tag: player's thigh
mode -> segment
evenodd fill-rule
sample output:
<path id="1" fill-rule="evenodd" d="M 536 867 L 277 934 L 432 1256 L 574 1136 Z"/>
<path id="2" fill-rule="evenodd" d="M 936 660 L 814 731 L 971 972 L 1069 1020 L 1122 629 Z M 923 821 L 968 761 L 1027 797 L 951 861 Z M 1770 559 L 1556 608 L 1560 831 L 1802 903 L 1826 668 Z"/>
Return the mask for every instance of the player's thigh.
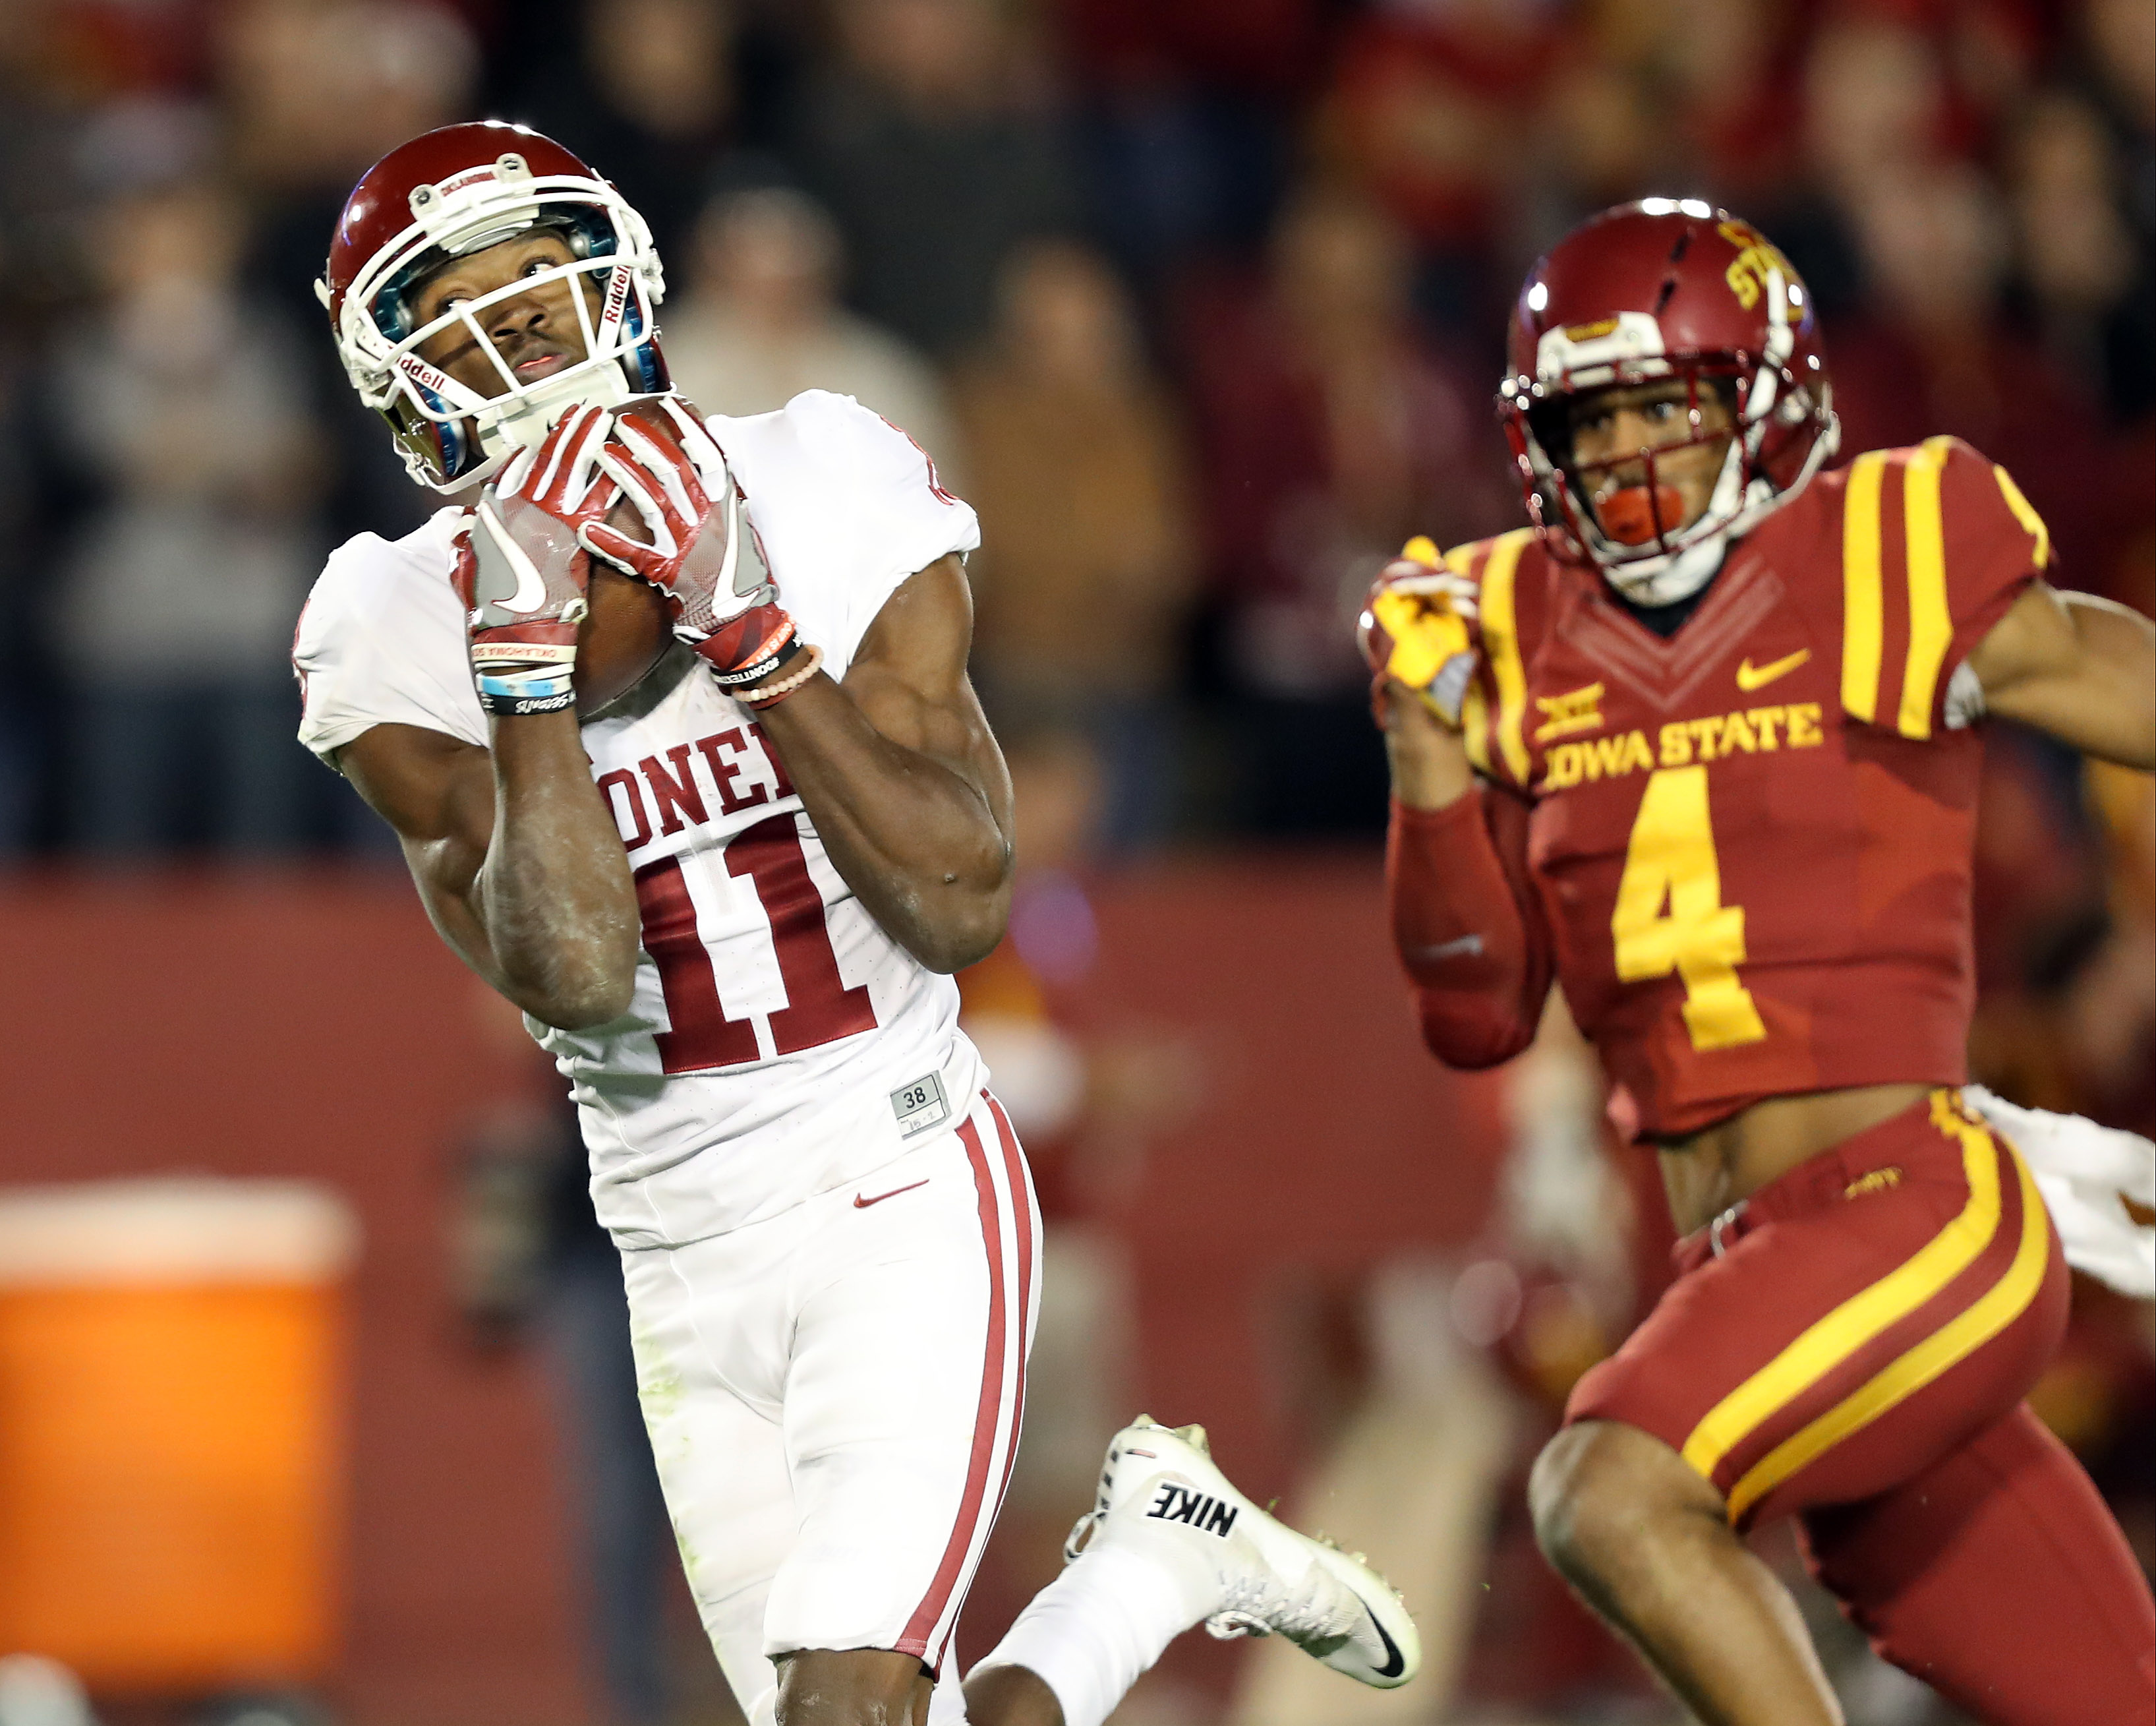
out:
<path id="1" fill-rule="evenodd" d="M 2146 1726 L 2156 1687 L 2156 1603 L 2126 1540 L 2079 1464 L 2025 1405 L 1897 1488 L 1858 1503 L 1819 1508 L 1800 1519 L 1813 1574 L 1842 1601 L 1880 1653 L 1984 1718 L 2003 1726 L 2042 1726 L 2067 1719 L 2088 1726 Z"/>
<path id="2" fill-rule="evenodd" d="M 693 1246 L 624 1254 L 639 1398 L 662 1489 L 692 1596 L 732 1688 L 752 1726 L 770 1726 L 778 1675 L 764 1652 L 764 1626 L 773 1580 L 794 1542 L 795 1512 L 777 1401 L 743 1392 L 725 1370 L 763 1353 L 742 1330 L 757 1321 L 759 1302 L 744 1296 L 738 1253 L 723 1238 Z M 780 1328 L 767 1314 L 763 1329 Z"/>
<path id="3" fill-rule="evenodd" d="M 880 1648 L 909 1654 L 937 1667 L 1002 1497 L 1017 1440 L 1037 1278 L 1038 1230 L 1022 1160 L 1004 1123 L 983 1106 L 963 1125 L 878 1174 L 872 1206 L 834 1205 L 804 1252 L 783 1418 L 800 1532 L 773 1587 L 766 1649 L 775 1655 L 807 1647 Z"/>
<path id="4" fill-rule="evenodd" d="M 1566 1419 L 1620 1420 L 1659 1437 L 1725 1496 L 1732 1520 L 1742 1523 L 1887 1491 L 2003 1418 L 2018 1402 L 2055 1348 L 2066 1296 L 2065 1271 L 2042 1205 L 2011 1150 L 1952 1109 L 1928 1103 L 1831 1152 L 1754 1197 L 1748 1221 L 1719 1256 L 1695 1243 L 1687 1268 L 1625 1344 L 1576 1386 Z"/>

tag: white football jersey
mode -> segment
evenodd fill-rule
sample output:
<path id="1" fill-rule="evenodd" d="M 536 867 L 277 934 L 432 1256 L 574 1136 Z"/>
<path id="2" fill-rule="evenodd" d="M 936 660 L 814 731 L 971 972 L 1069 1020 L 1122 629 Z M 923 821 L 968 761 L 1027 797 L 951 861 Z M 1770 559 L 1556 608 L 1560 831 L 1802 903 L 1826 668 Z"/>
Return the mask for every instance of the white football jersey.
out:
<path id="1" fill-rule="evenodd" d="M 929 971 L 883 931 L 837 872 L 752 713 L 723 693 L 693 655 L 677 646 L 635 688 L 586 721 L 583 738 L 629 853 L 643 917 L 643 944 L 630 1009 L 613 1024 L 576 1034 L 526 1022 L 571 1081 L 591 1156 L 598 1216 L 625 1247 L 679 1245 L 757 1221 L 892 1161 L 914 1136 L 964 1115 L 986 1075 L 957 1024 L 958 992 L 952 979 Z M 937 485 L 932 466 L 909 438 L 850 398 L 812 390 L 773 414 L 708 422 L 742 490 L 781 598 L 834 676 L 843 676 L 866 629 L 896 587 L 920 568 L 979 543 L 975 513 Z M 461 511 L 446 509 L 402 541 L 358 537 L 332 555 L 302 615 L 294 648 L 305 701 L 300 739 L 324 758 L 376 723 L 409 723 L 484 746 L 490 733 L 471 682 L 463 610 L 449 580 Z"/>

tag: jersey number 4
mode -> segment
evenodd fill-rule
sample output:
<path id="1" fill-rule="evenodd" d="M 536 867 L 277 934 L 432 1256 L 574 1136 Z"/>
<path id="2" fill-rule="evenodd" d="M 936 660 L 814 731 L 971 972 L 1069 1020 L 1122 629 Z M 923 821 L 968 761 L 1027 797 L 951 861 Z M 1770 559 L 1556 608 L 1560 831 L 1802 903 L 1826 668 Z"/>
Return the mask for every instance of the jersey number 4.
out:
<path id="1" fill-rule="evenodd" d="M 1682 1014 L 1692 1045 L 1697 1050 L 1717 1050 L 1761 1040 L 1767 1035 L 1752 995 L 1738 979 L 1737 967 L 1746 960 L 1744 910 L 1722 903 L 1719 868 L 1712 832 L 1705 765 L 1656 770 L 1650 777 L 1633 827 L 1611 923 L 1617 975 L 1624 982 L 1640 982 L 1677 973 L 1686 989 Z"/>
<path id="2" fill-rule="evenodd" d="M 775 1055 L 788 1056 L 877 1026 L 867 987 L 844 987 L 829 931 L 824 900 L 808 868 L 793 814 L 773 816 L 747 829 L 727 845 L 723 854 L 729 875 L 749 877 L 771 923 L 774 949 L 789 1004 L 768 1015 Z M 711 957 L 698 930 L 696 910 L 677 859 L 669 857 L 634 871 L 644 945 L 658 971 L 671 1028 L 655 1036 L 662 1067 L 670 1075 L 754 1062 L 761 1057 L 753 1021 L 726 1017 Z"/>

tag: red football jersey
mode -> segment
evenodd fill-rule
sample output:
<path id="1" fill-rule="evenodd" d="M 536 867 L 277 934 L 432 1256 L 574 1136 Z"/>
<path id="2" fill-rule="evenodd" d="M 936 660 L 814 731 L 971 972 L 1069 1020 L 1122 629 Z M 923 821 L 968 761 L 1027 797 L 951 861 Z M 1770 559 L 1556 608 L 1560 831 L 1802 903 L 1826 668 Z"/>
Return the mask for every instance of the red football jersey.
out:
<path id="1" fill-rule="evenodd" d="M 1464 715 L 1470 753 L 1492 785 L 1527 800 L 1526 865 L 1566 999 L 1647 1137 L 1692 1133 L 1768 1096 L 1892 1081 L 1960 1083 L 1974 990 L 1970 896 L 1980 742 L 1944 722 L 1951 674 L 2051 556 L 2046 530 L 2003 470 L 1957 439 L 1934 439 L 1917 448 L 1872 452 L 1820 479 L 1740 542 L 1694 614 L 1666 640 L 1640 624 L 1594 572 L 1553 559 L 1528 529 L 1455 550 L 1446 562 L 1479 581 L 1482 661 Z"/>

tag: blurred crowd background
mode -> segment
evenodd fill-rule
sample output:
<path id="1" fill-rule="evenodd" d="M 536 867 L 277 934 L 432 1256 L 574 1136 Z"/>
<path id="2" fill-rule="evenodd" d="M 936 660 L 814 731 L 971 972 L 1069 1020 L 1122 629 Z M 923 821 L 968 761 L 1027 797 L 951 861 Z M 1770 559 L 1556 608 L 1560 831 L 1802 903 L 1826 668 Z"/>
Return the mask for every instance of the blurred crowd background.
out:
<path id="1" fill-rule="evenodd" d="M 914 432 L 981 513 L 979 679 L 1009 727 L 1075 726 L 1102 758 L 1111 844 L 1372 833 L 1383 809 L 1348 624 L 1374 567 L 1413 532 L 1451 544 L 1517 519 L 1490 405 L 1510 296 L 1527 262 L 1584 213 L 1646 191 L 1707 196 L 1762 224 L 1807 273 L 1822 311 L 1849 451 L 1953 431 L 2007 465 L 2054 528 L 2063 580 L 2148 606 L 2156 388 L 2156 85 L 2148 0 L 11 0 L 0 20 L 0 354 L 8 706 L 0 719 L 0 855 L 327 851 L 374 845 L 372 826 L 286 742 L 294 701 L 282 661 L 293 616 L 326 548 L 364 529 L 394 535 L 427 509 L 338 373 L 311 290 L 341 198 L 367 164 L 419 129 L 477 115 L 525 120 L 581 152 L 646 212 L 670 267 L 665 342 L 680 383 L 711 412 L 761 412 L 810 385 L 852 393 Z"/>
<path id="2" fill-rule="evenodd" d="M 327 550 L 357 532 L 405 532 L 430 509 L 341 377 L 312 289 L 341 199 L 368 163 L 418 131 L 474 116 L 526 121 L 584 156 L 649 218 L 670 270 L 663 340 L 678 383 L 708 412 L 762 412 L 810 386 L 850 393 L 912 432 L 983 516 L 976 675 L 1020 780 L 1024 869 L 1013 943 L 967 982 L 971 1019 L 1043 1150 L 1050 1214 L 1110 1220 L 1136 1179 L 1116 1160 L 1128 1123 L 1178 1108 L 1172 1040 L 1096 1036 L 1064 1008 L 1109 953 L 1091 885 L 1183 860 L 1353 853 L 1371 896 L 1385 783 L 1350 625 L 1373 572 L 1413 532 L 1455 543 L 1520 518 L 1491 406 L 1511 295 L 1530 260 L 1585 213 L 1642 193 L 1705 196 L 1761 225 L 1806 274 L 1824 321 L 1846 453 L 1953 432 L 2007 465 L 2053 531 L 2060 581 L 2156 612 L 2156 0 L 0 0 L 0 862 L 18 881 L 102 879 L 109 866 L 164 861 L 397 867 L 388 832 L 299 747 L 287 653 L 296 614 Z M 1979 834 L 1980 1075 L 2017 1100 L 2156 1128 L 2156 805 L 2146 776 L 2093 772 L 2033 737 L 1994 729 Z M 1447 1287 L 1454 1332 L 1496 1344 L 1544 1282 L 1589 1291 L 1512 1375 L 1532 1393 L 1652 1292 L 1651 1195 L 1632 1242 L 1607 1237 L 1626 1178 L 1594 1172 L 1592 1087 L 1560 1034 L 1512 1076 L 1509 1269 Z M 2156 1505 L 2138 1451 L 2153 1420 L 2146 1319 L 2085 1292 L 2074 1350 L 2046 1409 L 2111 1490 L 2146 1560 L 2156 1563 Z M 529 1170 L 575 1162 L 538 1103 L 475 1130 L 460 1287 L 482 1326 L 530 1305 L 517 1221 L 577 1209 Z M 1303 1302 L 1307 1358 L 1383 1378 L 1428 1290 L 1399 1278 Z M 1068 1388 L 1113 1382 L 1114 1229 L 1065 1235 Z M 1533 1699 L 1536 1663 L 1614 1708 L 1650 1706 L 1600 1657 L 1501 1654 L 1488 1627 L 1461 1669 L 1493 1696 Z M 615 1574 L 641 1562 L 649 1493 L 615 1482 Z M 1490 1427 L 1459 1452 L 1500 1482 L 1527 1441 Z M 618 1706 L 655 1719 L 653 1681 L 619 1647 Z M 1038 1580 L 1038 1557 L 992 1565 L 988 1592 Z M 1534 1564 L 1512 1524 L 1493 1563 L 1524 1579 Z M 1918 1719 L 1888 1687 L 1871 1719 Z M 1073 1425 L 1077 1476 L 1104 1434 Z"/>

